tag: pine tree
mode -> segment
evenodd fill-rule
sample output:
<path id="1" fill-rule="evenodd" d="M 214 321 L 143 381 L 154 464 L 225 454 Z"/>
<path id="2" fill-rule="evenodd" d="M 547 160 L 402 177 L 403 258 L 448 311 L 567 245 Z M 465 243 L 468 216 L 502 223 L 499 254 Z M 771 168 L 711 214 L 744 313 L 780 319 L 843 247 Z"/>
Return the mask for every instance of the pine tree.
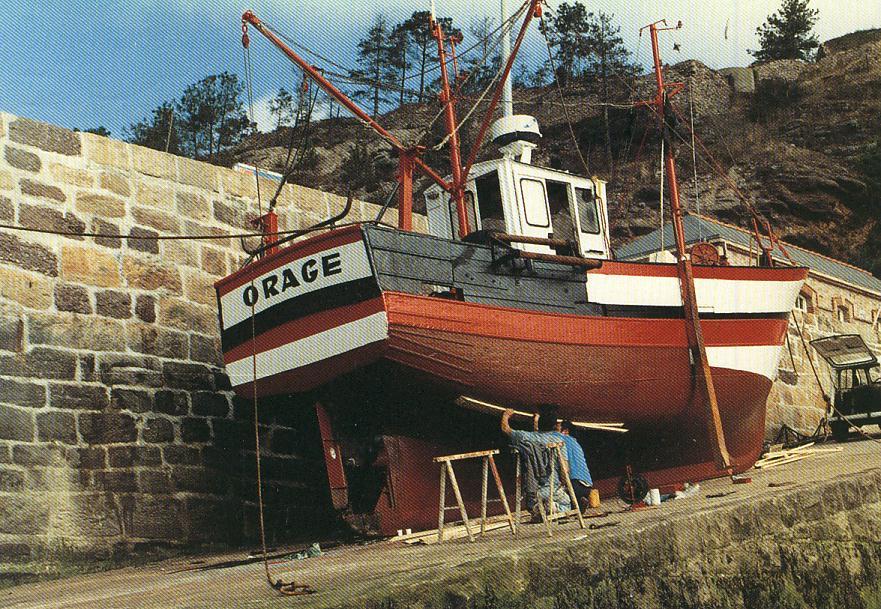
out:
<path id="1" fill-rule="evenodd" d="M 359 54 L 357 61 L 361 68 L 359 74 L 355 74 L 356 78 L 363 80 L 371 99 L 372 109 L 372 114 L 375 118 L 379 113 L 380 103 L 387 101 L 383 83 L 387 80 L 391 80 L 394 76 L 393 68 L 388 60 L 391 54 L 390 31 L 386 17 L 379 13 L 365 36 L 358 43 Z"/>
<path id="2" fill-rule="evenodd" d="M 500 46 L 494 44 L 493 34 L 497 26 L 495 19 L 488 17 L 472 20 L 468 29 L 477 47 L 466 63 L 465 68 L 470 74 L 464 93 L 471 93 L 484 89 L 492 80 L 498 72 L 501 66 Z"/>
<path id="3" fill-rule="evenodd" d="M 398 101 L 399 107 L 404 105 L 406 93 L 406 82 L 410 65 L 409 57 L 410 53 L 411 33 L 404 22 L 397 25 L 393 28 L 389 36 L 389 45 L 388 60 L 391 68 L 397 75 L 395 81 L 400 88 Z"/>
<path id="4" fill-rule="evenodd" d="M 139 145 L 174 154 L 181 154 L 178 128 L 174 124 L 174 105 L 170 102 L 166 102 L 153 110 L 149 116 L 136 123 L 130 124 L 128 128 L 123 130 L 123 136 L 126 141 Z"/>
<path id="5" fill-rule="evenodd" d="M 426 97 L 427 82 L 426 77 L 433 70 L 433 65 L 437 60 L 437 44 L 431 29 L 431 15 L 429 11 L 416 11 L 399 26 L 408 33 L 409 39 L 408 51 L 410 55 L 410 63 L 418 72 L 420 79 L 417 98 L 417 103 L 422 103 Z M 459 30 L 453 26 L 452 18 L 442 17 L 436 20 L 447 36 L 452 36 L 458 34 Z"/>
<path id="6" fill-rule="evenodd" d="M 235 75 L 227 72 L 209 76 L 187 87 L 175 107 L 182 151 L 190 157 L 215 162 L 220 154 L 239 143 L 244 135 L 251 131 L 252 126 L 244 110 L 244 105 L 240 98 L 244 88 Z"/>
<path id="7" fill-rule="evenodd" d="M 809 8 L 809 0 L 783 0 L 780 10 L 768 17 L 765 23 L 756 29 L 760 42 L 760 49 L 747 51 L 759 61 L 765 61 L 781 59 L 794 59 L 809 60 L 819 45 L 818 36 L 811 31 L 818 19 L 818 10 Z"/>
<path id="8" fill-rule="evenodd" d="M 276 129 L 279 129 L 283 126 L 289 125 L 292 118 L 295 118 L 294 100 L 292 94 L 283 87 L 281 87 L 274 98 L 269 102 L 269 109 L 272 116 L 276 117 Z"/>
<path id="9" fill-rule="evenodd" d="M 582 74 L 584 61 L 589 54 L 588 41 L 588 34 L 590 30 L 590 15 L 583 4 L 577 0 L 572 4 L 562 3 L 557 10 L 555 15 L 549 18 L 546 33 L 551 46 L 554 50 L 557 72 L 555 76 L 564 87 L 570 78 Z"/>

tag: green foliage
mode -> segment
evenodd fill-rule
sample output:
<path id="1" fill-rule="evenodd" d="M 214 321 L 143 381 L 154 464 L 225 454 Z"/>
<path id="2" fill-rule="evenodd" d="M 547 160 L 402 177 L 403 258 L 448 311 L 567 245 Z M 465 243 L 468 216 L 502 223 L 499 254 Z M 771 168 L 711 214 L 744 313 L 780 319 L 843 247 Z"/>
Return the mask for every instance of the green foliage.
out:
<path id="1" fill-rule="evenodd" d="M 236 75 L 224 72 L 209 76 L 187 87 L 175 107 L 177 116 L 176 120 L 181 138 L 180 145 L 183 153 L 193 158 L 216 162 L 219 155 L 240 142 L 242 138 L 254 129 L 245 112 L 244 105 L 240 98 L 244 90 Z"/>
<path id="2" fill-rule="evenodd" d="M 298 118 L 298 114 L 293 95 L 283 87 L 281 87 L 274 98 L 269 102 L 269 109 L 272 116 L 276 117 L 276 130 L 284 126 L 288 126 Z"/>
<path id="3" fill-rule="evenodd" d="M 792 107 L 799 103 L 803 96 L 803 90 L 797 82 L 780 79 L 767 79 L 759 82 L 751 99 L 748 114 L 749 118 L 754 122 L 766 124 L 784 110 Z"/>
<path id="4" fill-rule="evenodd" d="M 98 135 L 106 137 L 110 137 L 112 132 L 102 125 L 97 127 L 84 129 L 83 131 L 88 133 L 92 133 Z"/>
<path id="5" fill-rule="evenodd" d="M 369 192 L 376 191 L 386 177 L 384 167 L 376 161 L 375 155 L 363 141 L 358 141 L 350 149 L 342 165 L 341 172 L 342 181 L 351 191 L 363 189 Z"/>
<path id="6" fill-rule="evenodd" d="M 430 25 L 431 15 L 429 11 L 415 11 L 410 17 L 396 27 L 406 34 L 407 43 L 406 50 L 408 65 L 413 67 L 419 75 L 419 83 L 416 101 L 421 104 L 426 97 L 428 86 L 427 76 L 436 65 L 438 59 L 436 42 L 432 34 Z M 447 17 L 441 17 L 436 20 L 446 36 L 456 36 L 461 33 L 459 29 L 453 26 L 452 18 Z"/>
<path id="7" fill-rule="evenodd" d="M 172 102 L 166 102 L 151 111 L 150 115 L 123 130 L 123 136 L 125 140 L 135 144 L 174 154 L 181 154 L 180 139 L 178 128 L 174 124 L 174 107 Z"/>
<path id="8" fill-rule="evenodd" d="M 756 32 L 760 41 L 760 49 L 747 51 L 759 61 L 765 61 L 781 59 L 798 59 L 807 60 L 812 58 L 819 45 L 818 36 L 811 31 L 818 19 L 818 10 L 809 8 L 809 0 L 783 0 L 780 10 L 769 16 L 764 24 L 757 28 Z"/>
<path id="9" fill-rule="evenodd" d="M 378 115 L 381 102 L 387 102 L 388 98 L 383 82 L 394 78 L 394 73 L 390 57 L 392 53 L 392 49 L 390 37 L 391 31 L 386 18 L 383 14 L 378 14 L 364 37 L 358 43 L 358 58 L 359 70 L 351 75 L 363 84 L 362 88 L 354 93 L 358 97 L 371 99 L 373 117 Z"/>

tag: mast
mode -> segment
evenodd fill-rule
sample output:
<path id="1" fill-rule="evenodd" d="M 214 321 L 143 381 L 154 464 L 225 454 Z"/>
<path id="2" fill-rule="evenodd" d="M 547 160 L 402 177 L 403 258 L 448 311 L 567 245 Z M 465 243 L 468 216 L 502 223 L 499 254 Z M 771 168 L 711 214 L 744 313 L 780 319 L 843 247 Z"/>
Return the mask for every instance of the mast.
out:
<path id="1" fill-rule="evenodd" d="M 509 17 L 508 12 L 508 0 L 500 0 L 500 13 L 502 32 L 500 55 L 502 64 L 506 64 L 511 54 L 510 35 L 510 29 L 506 28 L 505 25 Z M 512 83 L 510 78 L 506 78 L 504 82 L 504 88 L 501 103 L 502 113 L 504 117 L 509 117 L 513 116 L 513 106 Z"/>
<path id="2" fill-rule="evenodd" d="M 700 322 L 692 263 L 687 253 L 683 223 L 683 214 L 676 172 L 671 129 L 666 116 L 667 106 L 671 97 L 683 89 L 683 83 L 665 83 L 658 43 L 658 32 L 681 28 L 681 22 L 674 28 L 667 27 L 659 28 L 658 23 L 666 25 L 666 21 L 660 21 L 646 26 L 650 31 L 657 91 L 655 99 L 641 104 L 653 107 L 657 115 L 665 144 L 665 162 L 676 248 L 677 267 L 684 310 L 686 331 L 692 361 L 697 369 L 698 388 L 704 399 L 708 435 L 712 441 L 716 463 L 719 470 L 731 470 L 731 463 L 722 426 L 713 379 L 708 360 Z"/>

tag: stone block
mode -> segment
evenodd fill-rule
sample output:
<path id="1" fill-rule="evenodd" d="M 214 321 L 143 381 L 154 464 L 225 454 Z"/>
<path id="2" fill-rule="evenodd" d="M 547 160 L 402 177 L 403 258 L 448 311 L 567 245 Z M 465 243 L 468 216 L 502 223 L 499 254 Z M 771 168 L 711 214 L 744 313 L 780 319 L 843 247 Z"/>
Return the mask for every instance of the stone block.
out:
<path id="1" fill-rule="evenodd" d="M 133 389 L 125 389 L 117 387 L 112 387 L 111 392 L 110 403 L 112 408 L 116 410 L 126 410 L 135 413 L 140 413 L 151 412 L 153 405 L 152 397 L 149 392 Z M 120 369 L 114 369 L 115 372 Z"/>
<path id="2" fill-rule="evenodd" d="M 98 236 L 94 237 L 95 244 L 110 248 L 119 249 L 121 245 L 120 231 L 118 226 L 112 223 L 96 218 L 92 220 L 92 232 L 103 236 Z"/>
<path id="3" fill-rule="evenodd" d="M 161 456 L 160 449 L 156 447 L 144 446 L 118 446 L 108 448 L 109 463 L 112 468 L 124 468 L 146 466 L 161 465 Z"/>
<path id="4" fill-rule="evenodd" d="M 11 172 L 7 171 L 0 170 L 0 190 L 9 191 L 13 190 L 15 188 L 16 182 Z"/>
<path id="5" fill-rule="evenodd" d="M 203 493 L 208 493 L 211 488 L 208 477 L 204 469 L 199 467 L 175 467 L 171 473 L 171 477 L 172 483 L 176 491 L 180 492 Z"/>
<path id="6" fill-rule="evenodd" d="M 77 449 L 78 459 L 78 468 L 87 470 L 104 469 L 107 467 L 107 449 L 103 447 L 92 447 L 88 448 L 81 448 Z"/>
<path id="7" fill-rule="evenodd" d="M 176 192 L 176 205 L 178 213 L 193 219 L 207 222 L 211 217 L 211 209 L 208 200 L 203 196 L 199 194 L 181 191 Z"/>
<path id="8" fill-rule="evenodd" d="M 160 242 L 161 255 L 162 259 L 167 262 L 179 266 L 186 266 L 195 268 L 199 268 L 199 247 L 195 242 L 173 241 L 169 241 Z"/>
<path id="9" fill-rule="evenodd" d="M 253 426 L 247 424 L 242 422 L 228 419 L 214 419 L 212 422 L 212 429 L 214 433 L 214 438 L 211 445 L 214 448 L 229 453 L 239 454 L 243 448 L 242 436 L 247 436 L 253 439 Z"/>
<path id="10" fill-rule="evenodd" d="M 102 374 L 102 381 L 108 385 L 127 385 L 132 386 L 155 387 L 161 386 L 163 379 L 161 373 L 155 370 L 136 367 L 115 367 Z"/>
<path id="11" fill-rule="evenodd" d="M 184 333 L 152 325 L 137 323 L 130 323 L 126 330 L 126 340 L 129 350 L 165 358 L 178 359 L 186 359 L 188 354 L 187 337 Z"/>
<path id="12" fill-rule="evenodd" d="M 0 317 L 0 350 L 15 352 L 20 352 L 23 350 L 24 334 L 24 324 L 22 319 L 18 317 Z"/>
<path id="13" fill-rule="evenodd" d="M 191 410 L 194 415 L 216 417 L 220 417 L 224 418 L 228 416 L 230 411 L 230 404 L 226 395 L 214 392 L 198 391 L 191 394 Z"/>
<path id="14" fill-rule="evenodd" d="M 137 473 L 139 491 L 147 495 L 167 495 L 173 493 L 174 491 L 169 474 L 161 470 L 140 470 Z M 138 504 L 148 504 L 154 497 L 144 497 L 139 499 Z M 163 530 L 169 530 L 168 526 L 162 526 Z"/>
<path id="15" fill-rule="evenodd" d="M 49 507 L 38 495 L 30 494 L 12 494 L 8 495 L 0 495 L 0 533 L 11 535 L 34 535 L 44 533 L 48 527 Z"/>
<path id="16" fill-rule="evenodd" d="M 218 332 L 219 323 L 216 311 L 208 307 L 197 305 L 183 299 L 167 297 L 160 299 L 158 320 L 160 324 L 178 329 L 197 332 L 202 334 L 211 335 Z"/>
<path id="17" fill-rule="evenodd" d="M 17 353 L 13 355 L 0 355 L 0 375 L 23 377 L 55 379 L 74 379 L 77 368 L 77 358 L 75 354 L 50 348 L 40 347 L 35 347 L 24 353 Z"/>
<path id="18" fill-rule="evenodd" d="M 132 155 L 132 161 L 134 170 L 142 174 L 173 181 L 177 179 L 177 174 L 175 156 L 164 152 L 145 147 L 132 145 L 130 148 Z"/>
<path id="19" fill-rule="evenodd" d="M 38 205 L 30 205 L 22 202 L 19 213 L 19 224 L 26 227 L 56 231 L 63 234 L 64 238 L 83 240 L 82 234 L 86 228 L 86 224 L 73 214 L 69 212 L 65 213 L 58 210 Z"/>
<path id="20" fill-rule="evenodd" d="M 111 291 L 99 291 L 95 293 L 96 305 L 96 311 L 98 315 L 120 319 L 129 319 L 132 315 L 132 309 L 131 294 L 124 292 Z"/>
<path id="21" fill-rule="evenodd" d="M 214 390 L 214 381 L 212 372 L 208 367 L 200 364 L 175 362 L 165 362 L 163 366 L 163 373 L 166 385 L 170 388 L 189 390 L 205 390 L 210 391 Z"/>
<path id="22" fill-rule="evenodd" d="M 235 228 L 245 230 L 252 230 L 253 226 L 250 221 L 255 216 L 247 213 L 247 205 L 242 202 L 231 201 L 227 203 L 217 200 L 213 201 L 213 214 L 215 219 L 220 222 Z"/>
<path id="23" fill-rule="evenodd" d="M 184 272 L 184 296 L 188 299 L 196 303 L 213 307 L 217 307 L 217 295 L 214 286 L 214 282 L 215 278 L 205 273 L 195 272 L 191 271 L 189 272 Z"/>
<path id="24" fill-rule="evenodd" d="M 88 444 L 108 444 L 134 442 L 137 438 L 137 431 L 134 418 L 127 414 L 118 412 L 103 412 L 97 413 L 85 412 L 79 415 L 79 424 L 81 436 Z"/>
<path id="25" fill-rule="evenodd" d="M 146 294 L 141 294 L 136 297 L 135 310 L 136 317 L 141 320 L 148 323 L 152 323 L 156 320 L 155 305 L 155 300 L 153 296 Z"/>
<path id="26" fill-rule="evenodd" d="M 154 444 L 172 442 L 174 439 L 174 427 L 171 421 L 164 418 L 150 418 L 145 421 L 141 431 L 141 435 L 144 442 Z"/>
<path id="27" fill-rule="evenodd" d="M 166 540 L 176 543 L 185 538 L 186 534 L 182 524 L 187 518 L 186 512 L 182 509 L 179 501 L 171 497 L 162 497 L 146 496 L 135 503 L 128 533 L 133 537 L 155 540 Z M 141 480 L 143 488 L 144 477 Z"/>
<path id="28" fill-rule="evenodd" d="M 219 276 L 223 276 L 227 275 L 226 257 L 225 253 L 214 248 L 202 246 L 201 251 L 201 268 L 212 275 Z"/>
<path id="29" fill-rule="evenodd" d="M 18 148 L 12 147 L 8 145 L 4 147 L 4 155 L 7 163 L 11 166 L 18 169 L 35 173 L 40 171 L 41 167 L 41 160 L 37 155 Z"/>
<path id="30" fill-rule="evenodd" d="M 9 223 L 11 224 L 14 220 L 14 214 L 15 212 L 12 200 L 6 197 L 0 196 L 0 222 Z"/>
<path id="31" fill-rule="evenodd" d="M 0 404 L 0 439 L 5 440 L 14 440 L 32 442 L 34 438 L 35 432 L 34 417 L 32 411 L 17 408 Z"/>
<path id="32" fill-rule="evenodd" d="M 95 357 L 95 355 L 90 353 L 82 353 L 78 355 L 79 365 L 79 374 L 80 372 L 79 380 L 86 382 L 95 382 L 97 379 Z"/>
<path id="33" fill-rule="evenodd" d="M 217 169 L 223 188 L 225 194 L 249 198 L 256 198 L 256 188 L 253 174 L 222 168 Z"/>
<path id="34" fill-rule="evenodd" d="M 58 262 L 54 253 L 40 245 L 23 241 L 17 237 L 6 233 L 0 233 L 0 262 L 11 263 L 24 269 L 38 272 L 53 277 L 58 276 Z"/>
<path id="35" fill-rule="evenodd" d="M 121 493 L 136 492 L 138 488 L 136 474 L 132 471 L 108 470 L 110 471 L 95 471 L 93 474 L 94 485 L 98 488 L 108 492 Z"/>
<path id="36" fill-rule="evenodd" d="M 64 203 L 66 200 L 66 196 L 62 190 L 58 187 L 38 182 L 26 178 L 20 179 L 20 187 L 22 195 L 30 196 L 35 198 L 44 199 L 56 203 Z"/>
<path id="37" fill-rule="evenodd" d="M 100 358 L 99 367 L 102 378 L 104 378 L 115 368 L 142 368 L 152 370 L 161 370 L 161 362 L 154 357 L 133 353 L 101 353 Z"/>
<path id="38" fill-rule="evenodd" d="M 89 133 L 82 133 L 81 135 L 85 149 L 85 156 L 91 161 L 100 165 L 105 165 L 124 170 L 130 169 L 131 165 L 131 161 L 129 153 L 129 145 L 123 142 Z"/>
<path id="39" fill-rule="evenodd" d="M 46 387 L 29 381 L 20 382 L 15 380 L 0 378 L 0 402 L 23 407 L 36 408 L 40 408 L 46 405 Z"/>
<path id="40" fill-rule="evenodd" d="M 189 410 L 189 402 L 187 394 L 179 391 L 162 390 L 156 392 L 154 396 L 154 408 L 155 412 L 171 415 L 178 416 L 186 414 Z"/>
<path id="41" fill-rule="evenodd" d="M 14 463 L 25 466 L 41 466 L 64 467 L 76 462 L 78 455 L 77 451 L 68 452 L 70 450 L 55 443 L 38 445 L 30 444 L 22 444 L 13 446 L 13 459 Z"/>
<path id="42" fill-rule="evenodd" d="M 94 248 L 70 245 L 63 245 L 61 256 L 61 276 L 68 281 L 101 287 L 121 287 L 119 263 L 114 256 Z"/>
<path id="43" fill-rule="evenodd" d="M 63 184 L 81 187 L 91 187 L 93 183 L 92 173 L 83 169 L 74 168 L 58 163 L 52 163 L 50 166 L 50 172 L 54 181 L 59 182 Z"/>
<path id="44" fill-rule="evenodd" d="M 184 417 L 181 421 L 181 437 L 183 441 L 188 444 L 193 443 L 205 443 L 210 441 L 212 437 L 212 432 L 208 423 L 205 419 L 193 417 Z"/>
<path id="45" fill-rule="evenodd" d="M 26 543 L 6 542 L 0 542 L 0 555 L 12 561 L 26 561 L 32 557 L 32 551 L 30 546 Z"/>
<path id="46" fill-rule="evenodd" d="M 131 228 L 127 242 L 128 247 L 131 249 L 153 254 L 159 254 L 159 244 L 156 238 L 159 234 L 155 231 L 136 226 Z"/>
<path id="47" fill-rule="evenodd" d="M 210 226 L 188 219 L 184 219 L 184 233 L 190 235 L 212 236 L 210 239 L 204 238 L 199 241 L 203 243 L 209 243 L 216 247 L 226 247 L 224 248 L 234 247 L 238 250 L 240 245 L 237 238 L 233 244 L 229 236 L 230 230 L 214 226 Z"/>
<path id="48" fill-rule="evenodd" d="M 4 267 L 0 267 L 0 298 L 12 300 L 26 307 L 34 309 L 46 309 L 50 307 L 53 301 L 53 290 L 51 280 L 41 275 Z"/>
<path id="49" fill-rule="evenodd" d="M 175 444 L 162 447 L 162 451 L 164 462 L 171 465 L 197 465 L 201 463 L 201 454 L 199 449 L 189 446 L 179 445 Z"/>
<path id="50" fill-rule="evenodd" d="M 8 493 L 9 492 L 19 492 L 23 490 L 25 485 L 25 477 L 23 472 L 5 467 L 0 467 L 0 492 Z"/>
<path id="51" fill-rule="evenodd" d="M 9 124 L 9 137 L 11 141 L 31 146 L 50 152 L 71 156 L 80 155 L 81 151 L 81 143 L 78 134 L 72 131 L 53 125 L 24 118 L 18 118 Z"/>
<path id="52" fill-rule="evenodd" d="M 218 190 L 217 168 L 210 164 L 189 159 L 182 157 L 176 157 L 178 169 L 178 182 L 207 190 L 216 191 Z"/>
<path id="53" fill-rule="evenodd" d="M 128 177 L 122 173 L 106 171 L 100 174 L 99 179 L 100 188 L 107 190 L 117 195 L 128 198 L 131 194 L 130 182 Z"/>
<path id="54" fill-rule="evenodd" d="M 180 233 L 180 225 L 177 219 L 174 215 L 158 210 L 152 208 L 139 206 L 131 206 L 131 213 L 137 223 L 154 228 L 161 231 L 172 233 Z"/>
<path id="55" fill-rule="evenodd" d="M 102 385 L 91 385 L 80 383 L 49 383 L 49 403 L 54 408 L 84 410 L 103 410 L 109 406 L 109 400 L 107 388 Z"/>
<path id="56" fill-rule="evenodd" d="M 50 441 L 57 441 L 66 444 L 77 444 L 77 436 L 75 416 L 71 412 L 51 411 L 37 413 L 36 417 L 37 427 L 37 436 L 39 441 L 49 442 Z"/>
<path id="57" fill-rule="evenodd" d="M 229 377 L 225 372 L 221 371 L 215 371 L 214 373 L 215 389 L 221 391 L 228 391 L 232 390 L 231 383 Z"/>
<path id="58" fill-rule="evenodd" d="M 176 294 L 180 294 L 182 290 L 180 275 L 176 269 L 158 262 L 153 262 L 129 255 L 123 257 L 123 271 L 128 287 L 152 291 L 163 289 Z"/>
<path id="59" fill-rule="evenodd" d="M 115 197 L 86 191 L 78 191 L 76 194 L 76 209 L 81 212 L 103 217 L 118 218 L 123 218 L 126 214 L 126 205 L 124 201 Z"/>
<path id="60" fill-rule="evenodd" d="M 199 362 L 207 363 L 219 367 L 223 365 L 221 347 L 219 339 L 214 337 L 209 337 L 191 333 L 190 338 L 190 359 Z"/>
<path id="61" fill-rule="evenodd" d="M 172 212 L 176 211 L 175 204 L 175 192 L 173 188 L 152 183 L 139 182 L 136 187 L 135 194 L 135 201 L 140 204 L 163 209 Z"/>
<path id="62" fill-rule="evenodd" d="M 29 342 L 34 345 L 49 345 L 98 351 L 122 351 L 124 343 L 124 325 L 118 321 L 101 317 L 85 318 L 67 313 L 52 314 L 34 313 L 28 316 Z"/>
<path id="63" fill-rule="evenodd" d="M 70 284 L 59 283 L 55 285 L 54 296 L 55 307 L 60 311 L 87 314 L 92 313 L 92 307 L 88 291 L 84 287 Z"/>

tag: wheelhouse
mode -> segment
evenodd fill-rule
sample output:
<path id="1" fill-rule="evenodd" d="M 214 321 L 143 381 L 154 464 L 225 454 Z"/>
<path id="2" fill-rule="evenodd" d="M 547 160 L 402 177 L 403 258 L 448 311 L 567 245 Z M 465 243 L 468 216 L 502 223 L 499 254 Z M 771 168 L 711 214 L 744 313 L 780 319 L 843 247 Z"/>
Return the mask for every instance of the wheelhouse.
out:
<path id="1" fill-rule="evenodd" d="M 465 199 L 469 225 L 475 231 L 496 232 L 547 239 L 563 239 L 571 244 L 568 252 L 556 251 L 547 245 L 515 244 L 519 249 L 541 253 L 564 253 L 598 259 L 609 259 L 611 255 L 605 182 L 596 178 L 586 178 L 558 170 L 536 166 L 509 157 L 475 164 L 465 184 Z M 435 185 L 424 191 L 429 231 L 433 236 L 455 239 L 459 238 L 455 204 L 447 193 Z"/>

